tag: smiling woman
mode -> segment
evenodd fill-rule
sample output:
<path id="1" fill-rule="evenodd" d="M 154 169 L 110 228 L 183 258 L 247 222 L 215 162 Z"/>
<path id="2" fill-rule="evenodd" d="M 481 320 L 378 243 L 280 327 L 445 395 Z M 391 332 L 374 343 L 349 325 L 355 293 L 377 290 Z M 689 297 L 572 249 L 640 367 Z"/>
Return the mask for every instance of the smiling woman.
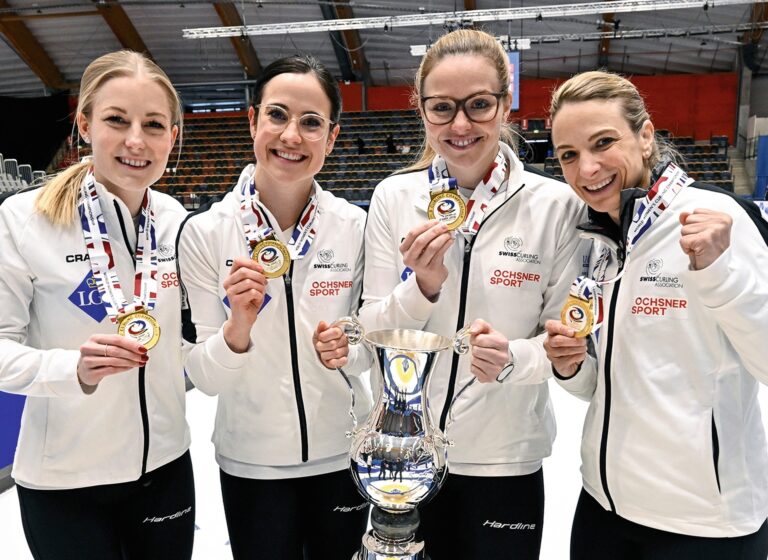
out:
<path id="1" fill-rule="evenodd" d="M 183 560 L 191 557 L 194 529 L 194 486 L 188 449 L 190 438 L 184 415 L 185 386 L 181 358 L 179 287 L 164 280 L 176 275 L 175 259 L 161 248 L 172 247 L 185 210 L 173 198 L 150 189 L 164 170 L 181 125 L 181 109 L 178 96 L 163 71 L 143 55 L 126 50 L 101 56 L 89 65 L 82 76 L 77 116 L 78 130 L 93 147 L 93 159 L 68 168 L 41 189 L 17 193 L 0 205 L 0 309 L 0 390 L 28 395 L 13 470 L 17 485 L 25 536 L 36 559 L 60 559 L 63 551 L 76 558 L 137 559 L 156 557 Z M 145 518 L 161 517 L 181 512 L 161 524 L 144 524 Z"/>
<path id="2" fill-rule="evenodd" d="M 449 436 L 456 444 L 448 451 L 449 475 L 434 501 L 421 509 L 421 528 L 427 554 L 434 559 L 493 560 L 511 558 L 530 559 L 539 558 L 544 510 L 542 459 L 549 455 L 556 430 L 546 384 L 551 372 L 541 343 L 544 320 L 557 316 L 572 277 L 580 268 L 582 251 L 574 228 L 584 216 L 584 207 L 564 184 L 531 171 L 518 159 L 506 122 L 510 107 L 508 58 L 493 36 L 477 30 L 459 30 L 443 36 L 425 54 L 416 76 L 413 99 L 421 115 L 427 141 L 417 163 L 378 184 L 372 199 L 366 229 L 366 275 L 360 319 L 368 331 L 389 328 L 421 329 L 450 337 L 457 330 L 472 322 L 471 354 L 437 364 L 429 390 L 430 414 L 445 428 L 452 399 L 473 379 L 490 384 L 470 389 L 459 398 Z"/>
<path id="3" fill-rule="evenodd" d="M 188 295 L 189 308 L 184 335 L 189 350 L 185 368 L 199 390 L 218 397 L 217 419 L 213 437 L 232 552 L 235 559 L 259 557 L 290 560 L 348 558 L 359 548 L 369 510 L 349 476 L 345 431 L 349 429 L 348 395 L 333 368 L 344 366 L 358 397 L 357 415 L 364 418 L 371 405 L 359 375 L 370 366 L 370 356 L 358 346 L 347 353 L 347 341 L 341 330 L 326 323 L 356 311 L 362 286 L 364 211 L 322 189 L 315 179 L 338 134 L 341 98 L 337 83 L 324 67 L 310 56 L 296 56 L 275 61 L 264 69 L 255 87 L 254 104 L 248 114 L 256 163 L 246 166 L 234 188 L 223 199 L 193 214 L 182 227 L 178 244 L 181 279 Z"/>

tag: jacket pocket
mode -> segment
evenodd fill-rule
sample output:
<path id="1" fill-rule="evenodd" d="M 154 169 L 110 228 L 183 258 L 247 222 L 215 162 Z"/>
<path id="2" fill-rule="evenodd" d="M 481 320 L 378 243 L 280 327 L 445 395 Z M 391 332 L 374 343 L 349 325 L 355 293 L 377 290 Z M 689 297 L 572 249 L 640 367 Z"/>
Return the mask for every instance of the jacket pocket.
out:
<path id="1" fill-rule="evenodd" d="M 717 428 L 714 415 L 714 411 L 712 411 L 711 422 L 712 451 L 712 455 L 715 477 L 717 483 L 718 493 L 721 493 L 721 489 L 719 475 L 719 442 Z"/>

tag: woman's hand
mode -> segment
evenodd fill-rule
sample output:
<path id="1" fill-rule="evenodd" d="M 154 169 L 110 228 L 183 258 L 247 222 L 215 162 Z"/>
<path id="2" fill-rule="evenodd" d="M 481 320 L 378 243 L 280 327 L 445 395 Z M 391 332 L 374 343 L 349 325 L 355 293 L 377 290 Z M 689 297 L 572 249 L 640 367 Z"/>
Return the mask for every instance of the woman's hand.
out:
<path id="1" fill-rule="evenodd" d="M 443 261 L 445 255 L 453 243 L 454 237 L 444 224 L 435 220 L 431 220 L 412 229 L 406 236 L 399 248 L 400 252 L 403 256 L 404 264 L 414 271 L 417 283 L 422 293 L 427 299 L 434 301 L 439 294 L 442 286 L 448 275 L 448 271 Z"/>
<path id="2" fill-rule="evenodd" d="M 470 327 L 471 365 L 471 371 L 481 383 L 488 383 L 496 381 L 503 368 L 510 362 L 509 349 L 509 341 L 504 335 L 493 329 L 491 325 L 480 319 L 476 319 Z"/>
<path id="3" fill-rule="evenodd" d="M 125 372 L 145 365 L 148 361 L 147 349 L 134 340 L 115 334 L 93 334 L 80 348 L 80 356 L 77 366 L 77 375 L 81 385 L 94 387 L 106 376 Z"/>
<path id="4" fill-rule="evenodd" d="M 575 338 L 575 330 L 556 320 L 548 320 L 545 325 L 547 335 L 543 344 L 548 358 L 559 375 L 563 377 L 571 377 L 576 374 L 581 363 L 587 358 L 587 338 Z"/>
<path id="5" fill-rule="evenodd" d="M 231 315 L 224 325 L 224 338 L 228 345 L 234 352 L 243 353 L 248 349 L 250 342 L 250 331 L 255 322 L 264 299 L 267 282 L 261 266 L 251 259 L 243 257 L 237 257 L 234 261 L 229 274 L 223 283 L 231 310 Z"/>
<path id="6" fill-rule="evenodd" d="M 345 366 L 348 362 L 349 346 L 347 337 L 339 326 L 330 325 L 323 321 L 318 324 L 313 336 L 313 343 L 318 357 L 326 368 L 333 369 Z"/>
<path id="7" fill-rule="evenodd" d="M 692 213 L 681 212 L 679 219 L 682 225 L 681 232 L 680 244 L 684 252 L 689 256 L 691 270 L 697 270 L 704 269 L 720 257 L 730 245 L 730 235 L 733 221 L 729 214 L 707 209 L 695 209 Z"/>

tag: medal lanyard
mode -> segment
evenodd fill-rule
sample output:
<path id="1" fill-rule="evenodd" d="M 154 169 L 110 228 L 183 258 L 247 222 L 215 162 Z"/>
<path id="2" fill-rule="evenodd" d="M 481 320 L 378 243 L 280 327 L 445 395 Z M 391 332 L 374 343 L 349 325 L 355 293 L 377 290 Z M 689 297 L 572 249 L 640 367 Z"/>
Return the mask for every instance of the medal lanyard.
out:
<path id="1" fill-rule="evenodd" d="M 639 204 L 634 214 L 632 222 L 628 230 L 624 266 L 615 277 L 608 280 L 604 280 L 610 258 L 610 251 L 607 247 L 603 248 L 592 269 L 591 278 L 581 276 L 572 282 L 569 292 L 571 296 L 584 300 L 593 302 L 595 321 L 595 330 L 599 329 L 602 322 L 602 293 L 601 286 L 613 283 L 619 280 L 627 269 L 631 253 L 641 239 L 651 228 L 665 210 L 669 208 L 672 202 L 682 189 L 694 181 L 680 168 L 676 164 L 670 163 Z"/>
<path id="2" fill-rule="evenodd" d="M 508 161 L 500 148 L 497 155 L 481 181 L 475 188 L 467 204 L 467 216 L 459 231 L 468 237 L 476 234 L 489 207 L 491 199 L 501 191 L 507 177 Z M 430 184 L 430 195 L 435 196 L 441 193 L 458 188 L 457 180 L 449 174 L 446 162 L 441 156 L 437 155 L 428 169 L 428 176 Z"/>
<path id="3" fill-rule="evenodd" d="M 258 243 L 273 234 L 272 228 L 269 227 L 269 222 L 256 197 L 256 189 L 255 182 L 253 178 L 245 182 L 240 191 L 240 203 L 241 217 L 243 222 L 245 238 L 251 250 Z M 317 187 L 313 184 L 312 194 L 299 219 L 288 243 L 288 249 L 292 260 L 299 260 L 307 254 L 316 235 L 317 221 Z"/>
<path id="4" fill-rule="evenodd" d="M 134 298 L 132 303 L 126 301 L 117 273 L 113 252 L 107 230 L 100 198 L 99 198 L 93 173 L 89 171 L 80 188 L 80 200 L 78 206 L 86 248 L 89 256 L 92 273 L 106 310 L 112 322 L 117 322 L 119 317 L 141 309 L 153 310 L 157 295 L 157 282 L 156 278 L 158 267 L 155 226 L 150 191 L 146 189 L 141 207 L 135 254 Z"/>

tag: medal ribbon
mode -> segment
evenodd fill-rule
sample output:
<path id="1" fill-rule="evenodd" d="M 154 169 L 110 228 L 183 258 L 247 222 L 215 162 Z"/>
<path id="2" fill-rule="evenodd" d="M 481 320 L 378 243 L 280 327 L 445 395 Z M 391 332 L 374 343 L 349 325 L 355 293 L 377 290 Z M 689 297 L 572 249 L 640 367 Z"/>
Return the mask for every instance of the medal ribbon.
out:
<path id="1" fill-rule="evenodd" d="M 458 229 L 464 236 L 472 236 L 476 234 L 489 207 L 491 199 L 498 193 L 503 191 L 507 174 L 508 162 L 500 148 L 497 155 L 481 181 L 475 188 L 467 204 L 467 216 L 463 225 Z M 458 188 L 457 180 L 449 175 L 446 162 L 441 156 L 437 155 L 428 169 L 431 196 Z"/>
<path id="2" fill-rule="evenodd" d="M 150 190 L 146 189 L 141 207 L 135 254 L 135 262 L 134 295 L 132 304 L 126 301 L 118 276 L 101 204 L 92 172 L 89 172 L 81 185 L 78 207 L 86 247 L 94 279 L 106 310 L 112 322 L 116 323 L 119 316 L 126 315 L 143 308 L 149 310 L 154 309 L 157 293 L 157 282 L 156 278 L 158 267 L 155 225 Z"/>
<path id="3" fill-rule="evenodd" d="M 240 205 L 245 237 L 251 249 L 259 242 L 266 238 L 270 233 L 274 234 L 271 229 L 269 233 L 263 233 L 263 229 L 269 226 L 269 222 L 256 198 L 256 188 L 254 179 L 250 178 L 240 189 Z M 296 225 L 288 244 L 288 249 L 292 260 L 299 260 L 307 254 L 316 235 L 317 221 L 317 185 L 313 185 L 313 192 Z"/>
<path id="4" fill-rule="evenodd" d="M 613 278 L 608 280 L 604 279 L 610 257 L 609 249 L 603 248 L 592 269 L 591 277 L 580 276 L 571 284 L 569 295 L 592 302 L 593 312 L 595 318 L 594 333 L 600 328 L 603 318 L 602 291 L 601 286 L 618 281 L 623 275 L 631 253 L 641 239 L 651 228 L 654 223 L 669 206 L 682 189 L 694 181 L 679 167 L 673 163 L 668 163 L 664 171 L 639 204 L 635 212 L 628 231 L 625 253 L 625 264 L 621 271 Z"/>

